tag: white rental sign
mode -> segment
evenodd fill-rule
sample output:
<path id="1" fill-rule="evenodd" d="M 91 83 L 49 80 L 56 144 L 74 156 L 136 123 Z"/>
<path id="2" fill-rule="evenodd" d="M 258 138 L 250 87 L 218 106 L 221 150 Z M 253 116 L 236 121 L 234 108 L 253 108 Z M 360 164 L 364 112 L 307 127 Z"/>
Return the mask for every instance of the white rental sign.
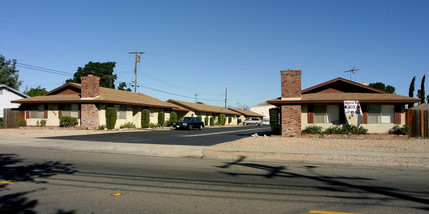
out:
<path id="1" fill-rule="evenodd" d="M 355 100 L 357 101 L 344 101 L 344 108 L 345 114 L 358 115 L 362 115 L 361 107 L 359 101 Z"/>

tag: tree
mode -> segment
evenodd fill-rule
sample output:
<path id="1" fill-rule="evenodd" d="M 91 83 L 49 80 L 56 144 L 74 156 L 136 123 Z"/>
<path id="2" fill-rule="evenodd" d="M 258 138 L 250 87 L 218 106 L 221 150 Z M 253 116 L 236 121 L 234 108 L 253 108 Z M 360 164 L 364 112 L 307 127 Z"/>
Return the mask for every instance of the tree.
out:
<path id="1" fill-rule="evenodd" d="M 414 76 L 410 84 L 409 91 L 409 97 L 413 97 L 414 96 L 415 84 L 415 79 L 416 77 Z M 409 103 L 408 106 L 408 108 L 412 108 L 414 105 L 414 103 Z"/>
<path id="2" fill-rule="evenodd" d="M 119 90 L 128 91 L 133 91 L 128 87 L 127 89 L 127 84 L 124 82 L 120 82 L 117 89 Z"/>
<path id="3" fill-rule="evenodd" d="M 425 104 L 425 74 L 422 79 L 420 93 L 420 97 L 422 105 L 424 102 Z"/>
<path id="4" fill-rule="evenodd" d="M 375 82 L 377 83 L 370 83 L 369 86 L 380 90 L 388 92 L 393 94 L 395 91 L 395 87 L 391 86 L 392 85 L 387 85 L 387 87 L 384 83 L 380 82 Z"/>
<path id="5" fill-rule="evenodd" d="M 19 90 L 19 85 L 20 87 L 22 83 L 23 82 L 18 80 L 19 75 L 18 74 L 19 70 L 16 70 L 16 59 L 10 60 L 5 60 L 5 57 L 2 55 L 0 55 L 0 84 L 3 84 L 8 86 L 14 89 Z"/>
<path id="6" fill-rule="evenodd" d="M 429 94 L 426 98 L 427 103 L 429 103 Z"/>
<path id="7" fill-rule="evenodd" d="M 98 62 L 91 62 L 91 61 L 83 67 L 78 67 L 77 72 L 75 72 L 74 77 L 71 79 L 66 80 L 66 83 L 71 82 L 77 83 L 81 83 L 81 77 L 86 75 L 87 77 L 88 73 L 93 73 L 94 76 L 96 76 L 100 77 L 100 86 L 103 87 L 111 88 L 115 88 L 114 82 L 117 78 L 117 74 L 113 74 L 114 70 L 113 70 L 116 65 L 116 62 L 106 62 L 102 63 Z"/>
<path id="8" fill-rule="evenodd" d="M 29 88 L 31 89 L 27 92 L 26 93 L 27 95 L 31 97 L 40 96 L 46 93 L 47 93 L 47 92 L 46 88 L 41 88 L 41 86 L 36 87 L 38 88 Z"/>

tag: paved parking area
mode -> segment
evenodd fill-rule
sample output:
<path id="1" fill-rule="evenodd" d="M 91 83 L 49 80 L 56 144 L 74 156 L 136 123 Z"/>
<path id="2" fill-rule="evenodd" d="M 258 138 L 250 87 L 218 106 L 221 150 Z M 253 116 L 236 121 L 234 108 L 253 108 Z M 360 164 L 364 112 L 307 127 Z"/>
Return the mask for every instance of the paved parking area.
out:
<path id="1" fill-rule="evenodd" d="M 80 141 L 98 141 L 105 142 L 128 143 L 161 144 L 159 145 L 184 145 L 205 146 L 209 146 L 231 141 L 237 140 L 248 137 L 255 133 L 259 135 L 269 134 L 271 130 L 269 126 L 241 126 L 237 127 L 206 128 L 202 130 L 195 129 L 191 131 L 185 130 L 163 130 L 122 132 L 114 132 L 102 134 L 77 135 L 71 136 L 65 136 L 45 137 L 43 138 L 50 139 L 73 140 Z"/>

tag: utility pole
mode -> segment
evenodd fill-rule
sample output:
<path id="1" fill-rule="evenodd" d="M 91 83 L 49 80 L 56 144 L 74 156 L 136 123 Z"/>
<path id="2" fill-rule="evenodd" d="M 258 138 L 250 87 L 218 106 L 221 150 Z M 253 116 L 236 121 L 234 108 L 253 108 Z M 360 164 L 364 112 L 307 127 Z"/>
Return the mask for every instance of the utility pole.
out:
<path id="1" fill-rule="evenodd" d="M 197 98 L 198 94 L 196 92 L 195 94 L 195 103 L 197 103 Z"/>
<path id="2" fill-rule="evenodd" d="M 134 92 L 136 92 L 137 84 L 137 63 L 140 62 L 140 58 L 139 54 L 143 54 L 146 52 L 139 52 L 135 51 L 137 52 L 129 52 L 129 54 L 135 54 L 135 73 L 134 88 Z"/>
<path id="3" fill-rule="evenodd" d="M 227 108 L 227 88 L 226 86 L 225 97 L 225 108 Z"/>

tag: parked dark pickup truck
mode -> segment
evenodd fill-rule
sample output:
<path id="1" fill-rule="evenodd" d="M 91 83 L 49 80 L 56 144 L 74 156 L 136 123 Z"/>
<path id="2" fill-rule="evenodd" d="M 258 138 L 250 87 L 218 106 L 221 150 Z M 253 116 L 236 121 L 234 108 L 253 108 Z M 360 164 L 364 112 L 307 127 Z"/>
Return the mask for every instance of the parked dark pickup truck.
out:
<path id="1" fill-rule="evenodd" d="M 185 129 L 190 130 L 193 128 L 197 128 L 200 130 L 202 130 L 204 127 L 204 122 L 202 122 L 199 118 L 195 117 L 185 117 L 180 120 L 174 123 L 173 126 L 176 129 Z"/>

